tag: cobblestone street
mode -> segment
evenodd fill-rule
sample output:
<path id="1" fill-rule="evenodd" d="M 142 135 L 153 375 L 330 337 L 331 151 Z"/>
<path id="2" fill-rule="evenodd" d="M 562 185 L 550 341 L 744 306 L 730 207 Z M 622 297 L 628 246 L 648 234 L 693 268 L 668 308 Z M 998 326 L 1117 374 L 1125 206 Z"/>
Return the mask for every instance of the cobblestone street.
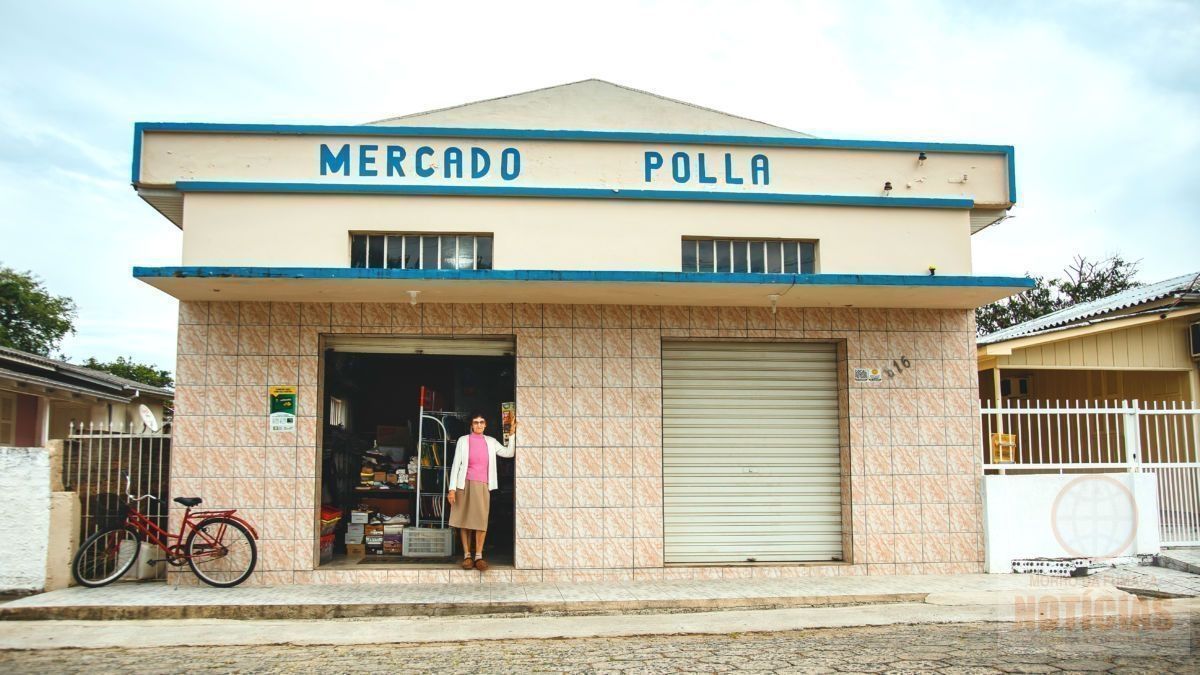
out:
<path id="1" fill-rule="evenodd" d="M 55 650 L 0 653 L 0 672 L 172 673 L 184 671 L 195 672 L 377 673 L 398 672 L 484 673 L 493 672 L 721 672 L 744 670 L 775 672 L 838 672 L 1041 673 L 1064 672 L 1194 673 L 1200 671 L 1200 634 L 1186 617 L 1176 615 L 1172 620 L 1145 627 L 1087 628 L 1041 624 L 985 623 L 831 629 L 759 634 L 449 643 L 426 645 L 401 644 L 327 647 L 204 647 L 153 649 Z"/>

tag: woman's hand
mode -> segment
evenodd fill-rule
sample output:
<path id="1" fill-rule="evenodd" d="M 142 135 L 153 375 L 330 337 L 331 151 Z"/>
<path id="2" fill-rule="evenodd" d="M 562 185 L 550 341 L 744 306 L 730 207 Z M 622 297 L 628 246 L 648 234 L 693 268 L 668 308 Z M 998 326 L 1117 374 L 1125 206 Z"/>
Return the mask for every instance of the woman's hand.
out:
<path id="1" fill-rule="evenodd" d="M 453 506 L 455 505 L 456 497 L 456 490 L 450 490 L 447 497 L 450 505 Z"/>

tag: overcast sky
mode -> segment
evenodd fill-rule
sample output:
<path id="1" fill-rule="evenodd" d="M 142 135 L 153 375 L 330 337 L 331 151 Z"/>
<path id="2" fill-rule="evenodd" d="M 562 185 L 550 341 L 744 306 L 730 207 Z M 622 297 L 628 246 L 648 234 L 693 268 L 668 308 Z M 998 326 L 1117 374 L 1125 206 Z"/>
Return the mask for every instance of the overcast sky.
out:
<path id="1" fill-rule="evenodd" d="M 0 264 L 37 273 L 53 293 L 72 296 L 79 306 L 78 331 L 62 348 L 73 359 L 127 355 L 174 370 L 176 301 L 131 278 L 131 266 L 179 264 L 181 232 L 138 198 L 128 184 L 133 121 L 356 123 L 595 77 L 824 137 L 995 143 L 1016 145 L 1019 202 L 1005 223 L 973 237 L 976 274 L 1057 274 L 1075 253 L 1096 257 L 1117 253 L 1141 261 L 1141 280 L 1150 281 L 1200 270 L 1200 224 L 1195 193 L 1200 176 L 1200 3 L 1192 2 L 839 2 L 549 3 L 253 2 L 0 2 Z"/>

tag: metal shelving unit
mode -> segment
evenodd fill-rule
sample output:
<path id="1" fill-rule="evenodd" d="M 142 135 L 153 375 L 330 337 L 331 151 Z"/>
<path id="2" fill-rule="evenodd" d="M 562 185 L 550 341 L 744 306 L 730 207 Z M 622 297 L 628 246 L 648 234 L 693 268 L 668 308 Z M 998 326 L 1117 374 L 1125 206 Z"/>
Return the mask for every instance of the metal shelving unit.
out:
<path id="1" fill-rule="evenodd" d="M 447 556 L 451 554 L 452 544 L 451 530 L 448 526 L 448 507 L 446 499 L 450 457 L 448 452 L 449 436 L 445 420 L 452 417 L 462 417 L 461 412 L 426 410 L 426 390 L 422 386 L 418 424 L 416 501 L 414 527 L 412 531 L 405 534 L 403 555 L 408 556 Z M 423 517 L 422 511 L 423 503 L 427 497 L 434 497 L 440 506 L 435 517 Z"/>

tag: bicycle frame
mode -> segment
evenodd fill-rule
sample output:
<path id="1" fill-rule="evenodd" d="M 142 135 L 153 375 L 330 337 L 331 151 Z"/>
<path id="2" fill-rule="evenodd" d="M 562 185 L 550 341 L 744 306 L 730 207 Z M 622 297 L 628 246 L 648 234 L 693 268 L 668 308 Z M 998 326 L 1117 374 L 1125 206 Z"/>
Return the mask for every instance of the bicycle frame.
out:
<path id="1" fill-rule="evenodd" d="M 159 526 L 136 508 L 133 504 L 128 504 L 125 525 L 134 528 L 149 542 L 153 544 L 169 556 L 168 563 L 179 566 L 195 556 L 190 556 L 184 551 L 183 544 L 190 531 L 194 531 L 202 538 L 206 545 L 206 555 L 209 550 L 216 552 L 215 546 L 224 536 L 225 524 L 221 524 L 214 538 L 202 530 L 196 529 L 199 523 L 210 518 L 227 518 L 237 522 L 246 527 L 254 539 L 258 539 L 257 531 L 251 524 L 236 515 L 236 509 L 202 510 L 193 512 L 190 507 L 186 508 L 178 534 L 174 534 Z"/>

